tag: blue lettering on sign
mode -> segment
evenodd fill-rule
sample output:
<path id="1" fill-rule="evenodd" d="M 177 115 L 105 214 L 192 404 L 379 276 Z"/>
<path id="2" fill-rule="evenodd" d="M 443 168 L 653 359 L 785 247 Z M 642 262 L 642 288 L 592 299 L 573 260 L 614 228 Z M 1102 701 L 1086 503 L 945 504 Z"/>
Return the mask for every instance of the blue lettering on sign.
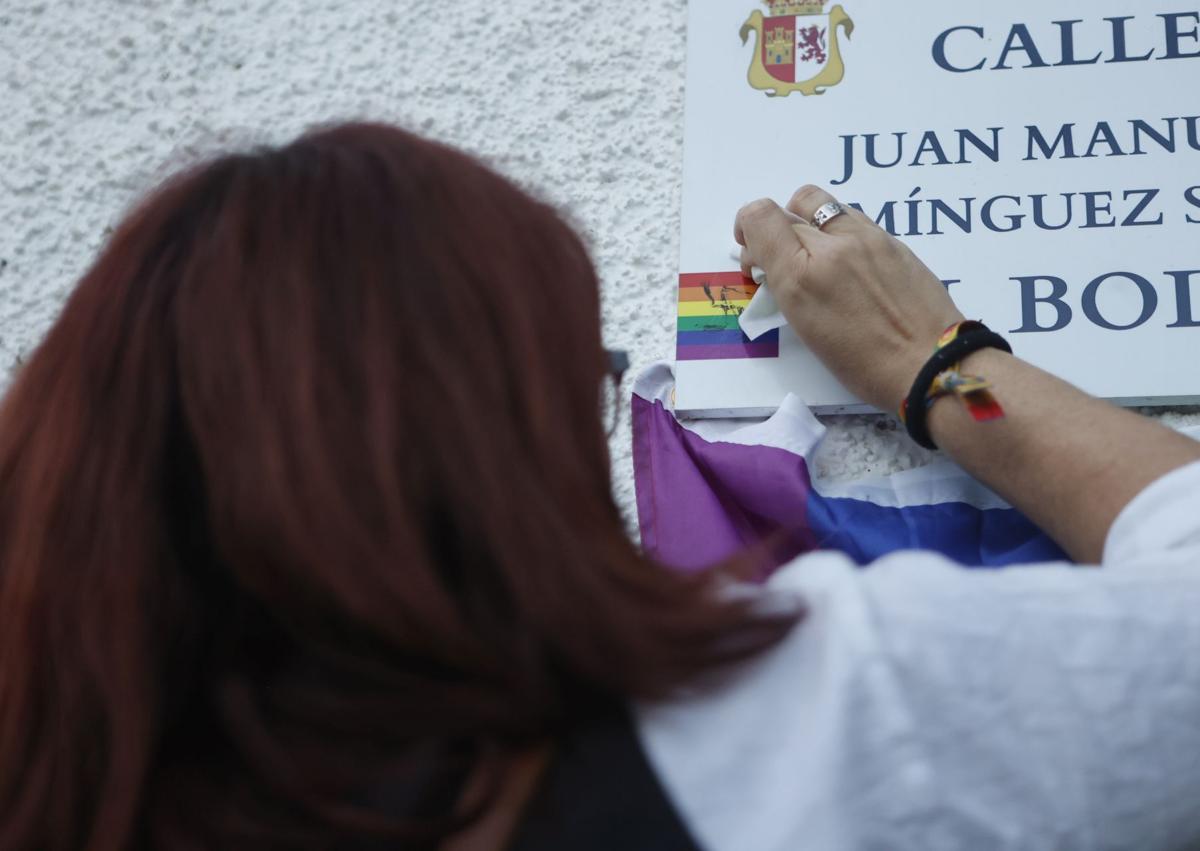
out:
<path id="1" fill-rule="evenodd" d="M 1074 124 L 1063 124 L 1052 144 L 1047 142 L 1040 127 L 1033 125 L 1027 126 L 1029 144 L 1025 161 L 1036 160 L 1033 150 L 1035 143 L 1040 150 L 1044 159 L 1053 159 L 1060 145 L 1063 149 L 1062 159 L 1076 159 L 1073 134 Z"/>
<path id="2" fill-rule="evenodd" d="M 1159 305 L 1159 293 L 1153 284 L 1144 276 L 1131 272 L 1120 271 L 1101 275 L 1086 285 L 1081 295 L 1080 304 L 1084 317 L 1095 326 L 1112 331 L 1126 331 L 1145 325 L 1155 314 Z M 1021 325 L 1008 333 L 1042 333 L 1062 330 L 1072 322 L 1075 314 L 1067 299 L 1070 287 L 1064 278 L 1051 275 L 1035 275 L 1009 278 L 1020 285 L 1021 311 Z M 1098 304 L 1101 287 L 1114 280 L 1122 280 L 1134 284 L 1141 301 L 1141 308 L 1137 317 L 1126 324 L 1118 324 L 1102 313 Z M 1163 272 L 1173 283 L 1177 319 L 1164 327 L 1171 328 L 1200 328 L 1200 320 L 1193 313 L 1193 284 L 1200 279 L 1200 269 Z M 1055 311 L 1052 323 L 1044 324 L 1039 320 L 1046 317 L 1044 311 L 1039 315 L 1040 305 L 1047 305 Z M 1049 284 L 1049 292 L 1045 292 L 1041 284 Z"/>
<path id="3" fill-rule="evenodd" d="M 1185 191 L 1185 200 L 1191 205 L 1200 210 L 1200 186 L 1193 186 Z M 1186 218 L 1187 222 L 1193 224 L 1200 224 L 1200 218 L 1195 218 L 1191 215 L 1187 213 Z"/>
<path id="4" fill-rule="evenodd" d="M 1126 156 L 1125 152 L 1121 148 L 1108 122 L 1103 121 L 1098 123 L 1086 153 L 1082 158 L 1094 158 L 1098 156 L 1095 152 L 1097 147 L 1102 144 L 1106 145 L 1108 149 L 1107 156 Z"/>
<path id="5" fill-rule="evenodd" d="M 1127 272 L 1113 272 L 1095 279 L 1085 288 L 1082 298 L 1083 313 L 1094 324 L 1105 329 L 1122 331 L 1136 328 L 1148 321 L 1158 307 L 1158 295 L 1152 284 L 1142 276 Z M 1101 285 L 1112 279 L 1124 279 L 1133 282 L 1140 292 L 1143 304 L 1142 310 L 1137 319 L 1126 325 L 1118 325 L 1107 320 L 1100 312 L 1097 303 L 1097 296 Z"/>
<path id="6" fill-rule="evenodd" d="M 1024 196 L 1002 194 L 990 197 L 963 196 L 955 199 L 921 198 L 921 187 L 916 187 L 905 200 L 886 200 L 869 212 L 861 202 L 851 200 L 848 204 L 868 216 L 894 236 L 937 236 L 945 233 L 944 227 L 969 235 L 979 226 L 995 233 L 1009 233 L 1031 227 L 1047 231 L 1060 231 L 1070 227 L 1083 230 L 1159 226 L 1166 224 L 1167 215 L 1159 201 L 1162 191 L 1155 188 L 1060 193 L 1056 195 L 1040 193 Z M 1190 206 L 1200 209 L 1200 185 L 1186 190 L 1184 198 Z M 1194 214 L 1185 213 L 1188 223 L 1200 224 Z"/>
<path id="7" fill-rule="evenodd" d="M 1164 214 L 1160 212 L 1156 219 L 1142 220 L 1140 217 L 1143 211 L 1153 202 L 1161 190 L 1157 189 L 1149 189 L 1145 190 L 1128 190 L 1124 192 L 1124 200 L 1128 201 L 1131 196 L 1142 196 L 1134 208 L 1120 224 L 1124 227 L 1158 225 L 1162 225 L 1165 220 Z"/>
<path id="8" fill-rule="evenodd" d="M 1082 19 L 1050 21 L 1048 26 L 1057 27 L 1056 40 L 1047 35 L 1035 36 L 1028 23 L 1013 23 L 1001 41 L 982 26 L 962 25 L 947 29 L 935 36 L 931 51 L 934 63 L 945 71 L 954 73 L 1059 67 L 1092 66 L 1102 61 L 1107 64 L 1200 58 L 1200 11 L 1183 11 L 1140 18 L 1132 15 L 1101 18 L 1109 24 L 1107 37 L 1085 44 L 1087 37 L 1079 33 L 1078 25 L 1085 23 Z M 1130 22 L 1141 24 L 1139 33 L 1132 38 L 1136 46 L 1131 47 Z M 988 44 L 1002 44 L 997 55 L 989 57 Z M 1157 44 L 1146 49 L 1152 38 Z M 950 59 L 949 52 L 955 53 L 955 62 Z M 1150 30 L 1157 30 L 1157 38 Z"/>
<path id="9" fill-rule="evenodd" d="M 977 64 L 967 67 L 961 67 L 951 64 L 946 55 L 946 44 L 950 37 L 960 32 L 969 32 L 974 34 L 982 40 L 985 35 L 985 31 L 982 27 L 966 26 L 960 26 L 946 30 L 936 38 L 932 50 L 935 63 L 945 70 L 957 73 L 966 73 L 983 69 L 986 64 L 986 59 L 980 59 Z"/>
<path id="10" fill-rule="evenodd" d="M 1060 193 L 1065 200 L 1065 214 L 1064 221 L 1060 224 L 1050 224 L 1045 214 L 1045 201 L 1048 196 L 1044 194 L 1037 194 L 1030 196 L 1033 204 L 1033 219 L 1036 227 L 1044 230 L 1055 231 L 1065 229 L 1072 223 L 1073 215 L 1073 200 L 1076 193 Z"/>
<path id="11" fill-rule="evenodd" d="M 1053 21 L 1053 23 L 1061 29 L 1061 61 L 1054 63 L 1058 66 L 1089 65 L 1098 63 L 1104 54 L 1100 51 L 1092 58 L 1088 60 L 1078 60 L 1075 55 L 1075 35 L 1074 26 L 1082 22 L 1082 20 Z"/>
<path id="12" fill-rule="evenodd" d="M 1081 193 L 1085 200 L 1085 224 L 1080 227 L 1083 229 L 1116 227 L 1116 218 L 1112 214 L 1112 192 L 1104 192 L 1085 192 Z M 1099 217 L 1100 214 L 1107 214 L 1108 218 L 1102 221 Z M 1100 199 L 1106 199 L 1107 203 L 1100 203 Z"/>
<path id="13" fill-rule="evenodd" d="M 1193 12 L 1158 14 L 1165 22 L 1167 50 L 1165 55 L 1159 59 L 1200 58 L 1200 49 L 1190 52 L 1184 52 L 1180 44 L 1186 39 L 1190 39 L 1193 43 L 1200 44 L 1200 13 Z M 1190 30 L 1180 30 L 1180 21 L 1189 17 L 1193 24 Z"/>
<path id="14" fill-rule="evenodd" d="M 1007 70 L 1011 67 L 1007 63 L 1010 54 L 1016 51 L 1024 53 L 1027 58 L 1026 68 L 1037 67 L 1048 67 L 1048 63 L 1044 61 L 1026 25 L 1022 24 L 1014 24 L 1010 30 L 1008 38 L 998 61 L 991 70 Z"/>
<path id="15" fill-rule="evenodd" d="M 1167 326 L 1171 328 L 1182 327 L 1200 327 L 1200 322 L 1192 316 L 1191 283 L 1192 276 L 1200 275 L 1200 270 L 1166 272 L 1166 274 L 1174 279 L 1177 309 L 1177 321 Z"/>
<path id="16" fill-rule="evenodd" d="M 1050 332 L 1061 330 L 1071 322 L 1073 310 L 1062 300 L 1068 290 L 1067 282 L 1061 278 L 1050 276 L 1011 277 L 1011 279 L 1020 283 L 1022 303 L 1022 326 L 1012 330 L 1008 333 Z M 1056 310 L 1056 320 L 1051 326 L 1042 326 L 1037 322 L 1037 304 L 1048 304 Z M 1037 296 L 1037 285 L 1040 280 L 1051 283 L 1051 291 L 1049 295 Z"/>
<path id="17" fill-rule="evenodd" d="M 981 211 L 981 220 L 985 227 L 991 231 L 1005 233 L 1015 231 L 1021 227 L 1025 217 L 1022 213 L 1006 213 L 1008 223 L 1006 227 L 997 224 L 993 209 L 997 202 L 1004 201 L 1010 201 L 1019 209 L 1022 200 L 1016 196 L 1001 195 L 988 199 L 984 204 Z"/>
<path id="18" fill-rule="evenodd" d="M 1126 25 L 1130 20 L 1134 20 L 1134 16 L 1120 16 L 1103 19 L 1111 24 L 1112 30 L 1113 56 L 1107 63 L 1141 62 L 1150 60 L 1154 53 L 1153 49 L 1140 56 L 1129 56 L 1127 45 Z"/>
<path id="19" fill-rule="evenodd" d="M 908 167 L 921 167 L 927 164 L 937 165 L 968 164 L 973 162 L 969 148 L 993 162 L 1000 162 L 1000 148 L 1002 127 L 992 127 L 987 129 L 991 137 L 989 142 L 970 129 L 956 129 L 958 157 L 952 161 L 946 152 L 949 146 L 934 130 L 928 130 L 921 134 L 917 149 Z M 895 154 L 891 155 L 892 144 L 886 144 L 890 161 L 884 161 L 880 156 L 880 133 L 862 134 L 865 163 L 872 168 L 887 169 L 899 166 L 906 157 L 905 141 L 909 134 L 902 131 L 893 133 Z M 857 152 L 856 140 L 860 138 L 856 134 L 842 135 L 844 165 L 842 178 L 831 180 L 833 185 L 843 185 L 849 181 L 855 172 Z"/>

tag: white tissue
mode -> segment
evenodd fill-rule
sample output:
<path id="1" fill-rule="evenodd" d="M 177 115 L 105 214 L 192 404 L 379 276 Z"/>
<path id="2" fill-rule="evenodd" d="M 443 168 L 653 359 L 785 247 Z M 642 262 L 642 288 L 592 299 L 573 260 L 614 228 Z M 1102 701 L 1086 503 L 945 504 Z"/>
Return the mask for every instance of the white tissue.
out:
<path id="1" fill-rule="evenodd" d="M 765 273 L 760 267 L 752 267 L 752 278 L 759 287 L 745 310 L 739 317 L 739 327 L 750 340 L 754 340 L 771 330 L 785 326 L 788 322 L 779 309 L 769 289 L 765 284 Z M 741 262 L 741 247 L 737 246 L 731 253 L 734 260 Z"/>

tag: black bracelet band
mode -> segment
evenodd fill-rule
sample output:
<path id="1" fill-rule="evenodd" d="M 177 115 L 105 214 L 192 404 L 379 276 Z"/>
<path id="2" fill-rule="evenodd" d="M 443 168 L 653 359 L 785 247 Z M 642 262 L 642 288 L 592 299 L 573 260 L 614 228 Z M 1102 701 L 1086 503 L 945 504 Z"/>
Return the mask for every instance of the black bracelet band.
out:
<path id="1" fill-rule="evenodd" d="M 937 376 L 976 351 L 987 348 L 995 348 L 1011 354 L 1013 349 L 1005 339 L 978 322 L 971 322 L 971 329 L 937 351 L 933 355 L 917 375 L 906 401 L 905 422 L 907 432 L 914 441 L 926 449 L 936 450 L 937 448 L 928 431 L 927 418 L 929 407 L 927 397 L 934 380 Z"/>

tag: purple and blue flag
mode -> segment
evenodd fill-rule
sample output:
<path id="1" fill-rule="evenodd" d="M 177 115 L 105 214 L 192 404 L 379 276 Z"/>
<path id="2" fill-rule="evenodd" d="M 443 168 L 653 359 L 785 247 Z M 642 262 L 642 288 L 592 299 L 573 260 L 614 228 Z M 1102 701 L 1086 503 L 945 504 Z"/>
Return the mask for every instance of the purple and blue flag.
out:
<path id="1" fill-rule="evenodd" d="M 862 566 L 899 549 L 934 550 L 966 566 L 987 568 L 1067 559 L 1063 551 L 1029 520 L 951 462 L 939 461 L 915 470 L 838 485 L 815 482 L 810 463 L 826 429 L 797 397 L 789 396 L 774 415 L 763 421 L 712 420 L 683 423 L 676 419 L 670 402 L 675 381 L 669 365 L 659 364 L 640 375 L 632 397 L 633 447 L 639 523 L 644 549 L 661 562 L 684 571 L 703 568 L 770 540 L 781 561 L 810 550 L 827 549 L 842 551 Z"/>

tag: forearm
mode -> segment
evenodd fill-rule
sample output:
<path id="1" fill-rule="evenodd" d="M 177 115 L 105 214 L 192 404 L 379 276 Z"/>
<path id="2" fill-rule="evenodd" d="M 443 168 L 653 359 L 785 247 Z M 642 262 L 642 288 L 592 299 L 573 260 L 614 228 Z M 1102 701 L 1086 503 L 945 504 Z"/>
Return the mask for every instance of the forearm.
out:
<path id="1" fill-rule="evenodd" d="M 907 393 L 933 345 L 948 325 L 964 319 L 941 282 L 911 251 L 856 209 L 844 210 L 819 228 L 804 224 L 834 198 L 816 186 L 804 186 L 793 197 L 786 212 L 768 198 L 741 209 L 734 227 L 745 267 L 761 267 L 777 303 L 804 342 L 857 397 L 884 410 L 894 410 Z M 1077 560 L 1099 562 L 1111 523 L 1131 499 L 1157 478 L 1200 457 L 1200 444 L 1146 419 L 1099 401 L 1028 364 L 993 349 L 967 357 L 963 372 L 988 377 L 1008 416 L 999 422 L 975 423 L 961 404 L 947 398 L 935 402 L 927 424 L 935 441 L 963 466 L 1039 524 Z"/>
<path id="2" fill-rule="evenodd" d="M 930 412 L 929 427 L 935 442 L 962 466 L 1027 515 L 1078 560 L 1093 563 L 1100 561 L 1108 529 L 1123 507 L 1146 486 L 1167 472 L 1200 458 L 1200 444 L 1153 421 L 1098 400 L 1031 365 L 994 349 L 974 353 L 964 364 L 964 372 L 988 377 L 1007 416 L 1003 420 L 976 424 L 962 405 L 950 399 L 939 400 Z"/>

